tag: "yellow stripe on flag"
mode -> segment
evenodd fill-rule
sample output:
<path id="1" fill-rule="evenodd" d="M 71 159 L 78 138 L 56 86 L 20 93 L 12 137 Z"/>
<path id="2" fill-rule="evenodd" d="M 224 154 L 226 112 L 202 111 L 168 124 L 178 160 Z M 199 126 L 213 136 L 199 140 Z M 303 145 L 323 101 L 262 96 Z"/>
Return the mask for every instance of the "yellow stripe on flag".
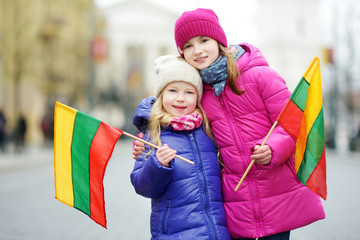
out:
<path id="1" fill-rule="evenodd" d="M 304 153 L 306 148 L 307 137 L 318 115 L 322 108 L 323 103 L 322 102 L 322 97 L 318 97 L 322 95 L 321 84 L 321 79 L 319 59 L 315 57 L 312 62 L 310 66 L 305 73 L 304 77 L 310 84 L 308 91 L 306 105 L 305 103 L 304 115 L 302 120 L 298 140 L 297 138 L 295 157 L 295 169 L 297 173 L 302 162 Z"/>
<path id="2" fill-rule="evenodd" d="M 54 157 L 55 179 L 55 198 L 59 200 L 72 207 L 73 207 L 74 203 L 73 187 L 72 178 L 72 170 L 71 147 L 73 135 L 73 129 L 77 110 L 73 109 L 56 101 L 55 110 L 54 137 Z"/>

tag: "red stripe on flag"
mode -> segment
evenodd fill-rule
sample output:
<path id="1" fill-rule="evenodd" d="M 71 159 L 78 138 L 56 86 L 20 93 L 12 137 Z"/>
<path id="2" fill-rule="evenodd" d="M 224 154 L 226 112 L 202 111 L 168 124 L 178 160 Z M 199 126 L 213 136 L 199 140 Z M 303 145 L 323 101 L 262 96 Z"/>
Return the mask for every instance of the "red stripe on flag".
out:
<path id="1" fill-rule="evenodd" d="M 122 132 L 103 122 L 101 122 L 98 130 L 95 135 L 90 148 L 90 210 L 91 214 L 90 217 L 96 222 L 106 228 L 106 217 L 105 208 L 104 193 L 103 180 L 107 164 L 111 156 L 116 143 Z"/>
<path id="2" fill-rule="evenodd" d="M 284 129 L 293 139 L 297 139 L 299 134 L 300 126 L 301 121 L 303 117 L 303 111 L 299 108 L 297 106 L 293 101 L 289 100 L 287 104 L 282 111 L 280 116 L 277 121 Z"/>
<path id="3" fill-rule="evenodd" d="M 326 200 L 327 196 L 326 175 L 326 169 L 325 146 L 322 155 L 310 176 L 306 184 L 307 187 L 325 200 Z"/>

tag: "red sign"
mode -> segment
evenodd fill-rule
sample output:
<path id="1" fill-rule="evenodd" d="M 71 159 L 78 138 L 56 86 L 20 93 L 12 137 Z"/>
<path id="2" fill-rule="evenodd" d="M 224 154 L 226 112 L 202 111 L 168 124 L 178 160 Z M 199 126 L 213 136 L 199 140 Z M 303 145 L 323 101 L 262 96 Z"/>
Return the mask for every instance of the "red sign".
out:
<path id="1" fill-rule="evenodd" d="M 101 61 L 106 59 L 108 50 L 107 43 L 103 37 L 102 36 L 98 36 L 93 39 L 91 49 L 92 52 L 92 56 L 95 61 Z"/>

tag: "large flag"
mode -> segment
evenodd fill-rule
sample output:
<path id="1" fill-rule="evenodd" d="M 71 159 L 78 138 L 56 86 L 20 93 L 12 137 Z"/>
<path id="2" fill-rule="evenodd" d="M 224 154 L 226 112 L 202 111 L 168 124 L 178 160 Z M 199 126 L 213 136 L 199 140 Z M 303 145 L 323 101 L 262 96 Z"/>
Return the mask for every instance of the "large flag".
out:
<path id="1" fill-rule="evenodd" d="M 326 173 L 325 140 L 322 96 L 320 66 L 319 58 L 315 57 L 298 84 L 286 105 L 278 116 L 277 121 L 296 141 L 295 162 L 295 169 L 299 180 L 310 189 L 325 200 L 327 196 Z"/>
<path id="2" fill-rule="evenodd" d="M 123 131 L 115 128 L 72 108 L 57 102 L 56 101 L 55 110 L 54 141 L 54 160 L 55 182 L 55 198 L 66 204 L 83 212 L 100 225 L 106 228 L 106 219 L 103 180 L 106 167 L 111 156 L 116 143 Z"/>

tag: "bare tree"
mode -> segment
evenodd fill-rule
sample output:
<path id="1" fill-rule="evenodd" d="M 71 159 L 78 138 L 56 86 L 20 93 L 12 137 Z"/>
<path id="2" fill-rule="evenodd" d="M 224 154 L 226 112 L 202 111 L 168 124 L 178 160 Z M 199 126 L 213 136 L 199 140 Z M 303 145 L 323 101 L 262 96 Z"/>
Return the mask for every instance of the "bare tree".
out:
<path id="1" fill-rule="evenodd" d="M 30 33 L 35 30 L 28 24 L 32 21 L 30 12 L 26 6 L 31 2 L 19 0 L 2 0 L 2 30 L 3 34 L 2 36 L 3 58 L 3 71 L 4 81 L 13 82 L 14 90 L 13 98 L 12 100 L 14 108 L 13 116 L 16 120 L 21 112 L 21 97 L 20 89 L 22 81 L 24 81 L 24 75 L 33 71 L 34 65 L 32 60 L 34 56 L 36 46 L 34 36 Z"/>

